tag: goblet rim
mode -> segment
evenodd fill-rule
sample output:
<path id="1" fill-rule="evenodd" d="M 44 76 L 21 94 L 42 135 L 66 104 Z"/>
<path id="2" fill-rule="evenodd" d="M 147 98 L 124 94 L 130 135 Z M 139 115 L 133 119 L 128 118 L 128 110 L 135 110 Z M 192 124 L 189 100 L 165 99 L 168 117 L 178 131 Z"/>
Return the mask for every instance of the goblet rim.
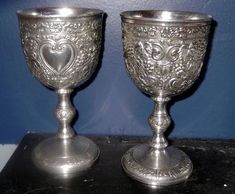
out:
<path id="1" fill-rule="evenodd" d="M 120 14 L 122 21 L 131 22 L 140 21 L 147 22 L 166 23 L 194 23 L 207 22 L 211 22 L 212 20 L 212 16 L 204 13 L 196 12 L 185 11 L 173 10 L 156 10 L 152 9 L 154 10 L 133 10 L 125 11 Z"/>
<path id="2" fill-rule="evenodd" d="M 19 17 L 34 18 L 39 18 L 37 19 L 44 18 L 78 18 L 95 17 L 99 17 L 103 15 L 105 13 L 102 10 L 93 8 L 77 7 L 40 7 L 36 8 L 28 8 L 20 10 L 19 10 L 16 12 Z"/>

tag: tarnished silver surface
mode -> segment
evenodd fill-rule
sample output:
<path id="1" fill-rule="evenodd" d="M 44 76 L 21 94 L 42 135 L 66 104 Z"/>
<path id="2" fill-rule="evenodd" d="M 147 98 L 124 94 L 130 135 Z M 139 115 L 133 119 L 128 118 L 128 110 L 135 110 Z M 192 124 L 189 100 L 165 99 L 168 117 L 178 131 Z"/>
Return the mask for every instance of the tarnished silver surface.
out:
<path id="1" fill-rule="evenodd" d="M 42 84 L 55 90 L 59 97 L 59 102 L 56 109 L 55 114 L 60 124 L 57 135 L 50 139 L 41 142 L 34 151 L 32 156 L 34 161 L 37 166 L 49 172 L 60 174 L 65 176 L 85 170 L 93 164 L 99 155 L 99 150 L 95 143 L 85 137 L 77 136 L 75 131 L 71 126 L 71 122 L 75 115 L 75 110 L 70 101 L 70 95 L 74 88 L 82 84 L 90 78 L 98 63 L 102 39 L 102 33 L 103 11 L 94 9 L 78 8 L 62 8 L 43 8 L 22 10 L 17 12 L 19 20 L 22 45 L 28 67 L 32 73 Z"/>
<path id="2" fill-rule="evenodd" d="M 145 11 L 128 11 L 121 14 L 122 21 L 123 39 L 124 53 L 126 68 L 130 77 L 138 88 L 142 91 L 151 96 L 155 103 L 154 109 L 149 118 L 149 123 L 153 131 L 153 137 L 150 143 L 137 146 L 128 150 L 122 159 L 122 165 L 126 173 L 133 178 L 141 182 L 151 185 L 162 186 L 177 183 L 188 178 L 192 172 L 193 166 L 190 160 L 186 154 L 176 148 L 169 146 L 163 134 L 170 125 L 171 120 L 166 110 L 166 104 L 172 96 L 178 95 L 186 90 L 193 84 L 200 74 L 207 46 L 211 20 L 211 16 L 197 13 L 174 11 L 167 11 L 147 10 Z"/>

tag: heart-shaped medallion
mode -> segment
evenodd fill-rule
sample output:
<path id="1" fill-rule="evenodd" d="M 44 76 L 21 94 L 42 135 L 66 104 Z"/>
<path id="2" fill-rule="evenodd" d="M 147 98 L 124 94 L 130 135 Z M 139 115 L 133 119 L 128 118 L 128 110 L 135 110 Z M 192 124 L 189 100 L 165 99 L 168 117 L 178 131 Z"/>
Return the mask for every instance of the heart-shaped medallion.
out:
<path id="1" fill-rule="evenodd" d="M 49 69 L 53 71 L 54 73 L 59 74 L 63 73 L 64 71 L 68 69 L 73 62 L 75 58 L 75 54 L 74 49 L 72 45 L 68 43 L 60 41 L 61 42 L 49 42 L 42 45 L 40 49 L 40 54 L 43 61 Z"/>

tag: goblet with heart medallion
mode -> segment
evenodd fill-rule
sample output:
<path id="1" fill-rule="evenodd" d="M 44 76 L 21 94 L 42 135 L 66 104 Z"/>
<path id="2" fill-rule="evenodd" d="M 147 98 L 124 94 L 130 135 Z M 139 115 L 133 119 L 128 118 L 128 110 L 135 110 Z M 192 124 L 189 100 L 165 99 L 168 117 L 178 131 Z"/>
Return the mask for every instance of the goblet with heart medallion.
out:
<path id="1" fill-rule="evenodd" d="M 71 126 L 71 122 L 76 114 L 75 110 L 70 101 L 70 95 L 75 87 L 80 86 L 89 79 L 95 70 L 99 60 L 99 56 L 102 42 L 102 30 L 103 16 L 104 12 L 96 9 L 59 7 L 46 8 L 26 9 L 17 12 L 19 21 L 21 36 L 22 46 L 27 64 L 34 77 L 35 77 L 44 85 L 55 90 L 59 97 L 59 101 L 55 111 L 56 118 L 59 120 L 60 126 L 56 135 L 41 142 L 33 151 L 32 158 L 36 166 L 49 172 L 67 176 L 68 175 L 86 170 L 95 162 L 99 155 L 99 149 L 95 143 L 87 138 L 76 134 L 75 130 Z"/>
<path id="2" fill-rule="evenodd" d="M 139 181 L 150 185 L 161 186 L 177 183 L 186 179 L 190 176 L 193 168 L 192 162 L 186 154 L 173 146 L 169 146 L 163 134 L 170 125 L 171 121 L 166 109 L 167 102 L 174 96 L 182 93 L 192 85 L 198 77 L 200 73 L 206 51 L 211 20 L 211 16 L 203 14 L 189 12 L 169 11 L 146 10 L 144 11 L 128 11 L 121 14 L 122 21 L 123 39 L 124 53 L 126 68 L 129 75 L 132 80 L 139 89 L 149 95 L 155 103 L 154 109 L 149 118 L 149 124 L 153 130 L 153 136 L 151 142 L 144 144 L 135 146 L 126 152 L 122 159 L 122 166 L 126 173 L 133 178 Z"/>

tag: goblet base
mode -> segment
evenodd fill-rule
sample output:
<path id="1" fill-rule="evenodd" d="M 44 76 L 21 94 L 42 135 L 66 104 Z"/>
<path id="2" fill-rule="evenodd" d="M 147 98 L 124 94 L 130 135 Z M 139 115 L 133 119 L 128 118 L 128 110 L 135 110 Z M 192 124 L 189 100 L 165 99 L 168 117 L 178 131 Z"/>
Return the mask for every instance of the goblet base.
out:
<path id="1" fill-rule="evenodd" d="M 167 147 L 164 149 L 159 150 L 155 148 L 149 146 L 149 144 L 142 144 L 134 147 L 128 150 L 122 158 L 121 162 L 124 170 L 130 177 L 145 184 L 156 186 L 164 186 L 178 183 L 187 179 L 190 175 L 192 173 L 193 167 L 192 163 L 188 156 L 182 151 L 172 146 Z"/>
<path id="2" fill-rule="evenodd" d="M 34 163 L 37 167 L 50 173 L 61 175 L 63 177 L 67 177 L 73 174 L 73 175 L 84 171 L 91 167 L 98 157 L 100 152 L 99 149 L 95 143 L 89 139 L 85 137 L 77 135 L 71 138 L 64 139 L 57 137 L 53 137 L 45 140 L 40 143 L 34 150 L 32 154 L 32 158 Z"/>

